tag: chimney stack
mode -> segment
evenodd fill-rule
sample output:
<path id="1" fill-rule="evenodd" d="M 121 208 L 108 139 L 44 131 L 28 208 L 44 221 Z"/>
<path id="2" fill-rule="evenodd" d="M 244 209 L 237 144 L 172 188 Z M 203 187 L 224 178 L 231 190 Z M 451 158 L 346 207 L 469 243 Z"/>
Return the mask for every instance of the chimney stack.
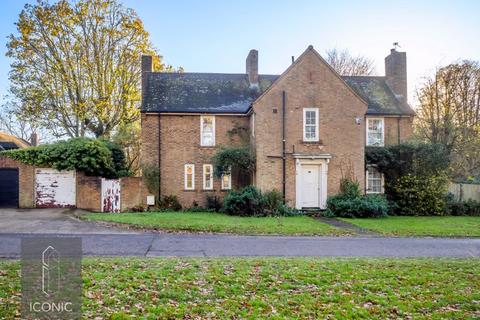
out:
<path id="1" fill-rule="evenodd" d="M 248 79 L 251 87 L 258 87 L 258 82 L 259 84 L 258 77 L 258 51 L 254 49 L 251 49 L 246 59 L 246 74 L 248 75 Z"/>
<path id="2" fill-rule="evenodd" d="M 148 73 L 153 71 L 153 59 L 151 55 L 142 55 L 141 60 L 141 72 L 142 70 L 141 79 L 142 99 L 142 104 L 143 106 L 144 99 L 144 95 L 146 91 L 148 77 Z"/>
<path id="3" fill-rule="evenodd" d="M 404 102 L 407 103 L 408 94 L 407 89 L 407 73 L 406 52 L 398 52 L 394 47 L 389 54 L 385 59 L 385 75 L 389 86 L 398 98 Z"/>
<path id="4" fill-rule="evenodd" d="M 39 144 L 39 135 L 35 132 L 33 132 L 30 136 L 30 142 L 31 146 L 38 146 Z"/>

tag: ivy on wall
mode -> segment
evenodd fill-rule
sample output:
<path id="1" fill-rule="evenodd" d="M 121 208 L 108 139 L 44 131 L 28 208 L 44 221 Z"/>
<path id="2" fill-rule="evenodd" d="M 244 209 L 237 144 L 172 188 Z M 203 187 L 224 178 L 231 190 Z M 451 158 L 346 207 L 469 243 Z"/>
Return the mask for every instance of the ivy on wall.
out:
<path id="1" fill-rule="evenodd" d="M 119 146 L 109 141 L 99 139 L 79 138 L 75 138 L 65 141 L 60 141 L 55 143 L 22 149 L 11 150 L 1 152 L 0 155 L 34 166 L 47 166 L 59 170 L 79 170 L 90 176 L 99 176 L 107 178 L 117 178 L 123 176 L 128 176 L 129 172 L 126 168 L 125 157 L 123 152 Z"/>

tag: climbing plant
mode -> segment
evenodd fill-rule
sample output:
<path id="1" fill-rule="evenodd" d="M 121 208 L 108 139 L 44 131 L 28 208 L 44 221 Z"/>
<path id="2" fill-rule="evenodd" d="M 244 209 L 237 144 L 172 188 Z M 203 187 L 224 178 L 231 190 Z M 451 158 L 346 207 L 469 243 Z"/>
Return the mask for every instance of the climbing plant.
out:
<path id="1" fill-rule="evenodd" d="M 119 146 L 111 142 L 98 139 L 80 138 L 75 138 L 68 140 L 29 148 L 4 151 L 0 153 L 0 155 L 28 164 L 36 166 L 46 166 L 54 168 L 58 170 L 79 170 L 90 176 L 99 176 L 107 178 L 116 178 L 129 175 L 128 171 L 125 164 L 125 158 L 123 152 Z"/>
<path id="2" fill-rule="evenodd" d="M 231 170 L 240 172 L 246 174 L 250 174 L 254 171 L 255 165 L 255 157 L 252 150 L 249 146 L 222 146 L 212 158 L 212 162 L 214 166 L 214 175 L 219 177 L 225 173 L 227 173 Z"/>

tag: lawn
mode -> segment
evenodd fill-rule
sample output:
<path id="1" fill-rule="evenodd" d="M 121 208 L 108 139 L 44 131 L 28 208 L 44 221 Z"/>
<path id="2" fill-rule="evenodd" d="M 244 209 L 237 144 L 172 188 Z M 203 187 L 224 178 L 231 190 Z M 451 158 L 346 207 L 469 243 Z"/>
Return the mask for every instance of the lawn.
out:
<path id="1" fill-rule="evenodd" d="M 139 227 L 172 231 L 186 231 L 197 232 L 230 233 L 252 235 L 337 235 L 346 234 L 346 231 L 330 226 L 311 217 L 306 216 L 284 217 L 237 217 L 218 213 L 202 212 L 150 212 L 148 213 L 127 213 L 113 214 L 109 213 L 103 214 L 99 213 L 87 214 L 83 217 L 89 220 L 112 222 L 133 225 Z"/>
<path id="2" fill-rule="evenodd" d="M 215 319 L 284 319 L 288 318 L 317 319 L 333 318 L 342 319 L 463 319 L 480 317 L 480 259 L 346 259 L 282 258 L 246 258 L 192 259 L 166 258 L 144 259 L 139 258 L 85 259 L 82 272 L 84 284 L 83 317 L 87 319 L 202 319 L 208 318 Z M 20 293 L 19 262 L 0 262 L 0 319 L 13 319 L 20 309 Z"/>
<path id="3" fill-rule="evenodd" d="M 480 217 L 461 217 L 457 216 L 435 217 L 406 217 L 397 217 L 358 219 L 351 219 L 343 218 L 342 220 L 356 225 L 362 228 L 368 229 L 385 235 L 406 236 L 431 236 L 460 237 L 476 237 L 480 236 Z"/>

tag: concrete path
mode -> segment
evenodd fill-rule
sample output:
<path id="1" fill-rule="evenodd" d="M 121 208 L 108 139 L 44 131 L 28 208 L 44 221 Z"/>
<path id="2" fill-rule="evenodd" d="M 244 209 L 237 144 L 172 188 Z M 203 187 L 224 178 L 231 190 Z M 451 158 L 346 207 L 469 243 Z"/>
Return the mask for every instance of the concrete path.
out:
<path id="1" fill-rule="evenodd" d="M 82 238 L 84 256 L 144 256 L 148 257 L 163 256 L 205 256 L 209 257 L 228 256 L 280 256 L 357 257 L 480 257 L 480 239 L 410 238 L 356 237 L 290 237 L 268 236 L 242 236 L 187 234 L 147 233 L 138 234 L 78 234 L 74 235 Z M 22 237 L 43 236 L 54 236 L 51 234 L 0 234 L 0 258 L 18 258 L 20 254 L 20 245 Z M 68 237 L 71 235 L 53 235 L 59 237 Z"/>
<path id="2" fill-rule="evenodd" d="M 8 209 L 0 208 L 0 233 L 34 233 L 57 234 L 96 234 L 127 233 L 131 234 L 136 232 L 124 229 L 108 227 L 92 222 L 82 221 L 74 217 L 71 211 L 77 209 Z"/>
<path id="3" fill-rule="evenodd" d="M 316 219 L 331 226 L 347 230 L 355 235 L 368 237 L 369 236 L 379 236 L 381 235 L 377 233 L 370 230 L 364 229 L 357 226 L 351 223 L 340 220 L 335 218 L 321 217 L 317 217 Z"/>

